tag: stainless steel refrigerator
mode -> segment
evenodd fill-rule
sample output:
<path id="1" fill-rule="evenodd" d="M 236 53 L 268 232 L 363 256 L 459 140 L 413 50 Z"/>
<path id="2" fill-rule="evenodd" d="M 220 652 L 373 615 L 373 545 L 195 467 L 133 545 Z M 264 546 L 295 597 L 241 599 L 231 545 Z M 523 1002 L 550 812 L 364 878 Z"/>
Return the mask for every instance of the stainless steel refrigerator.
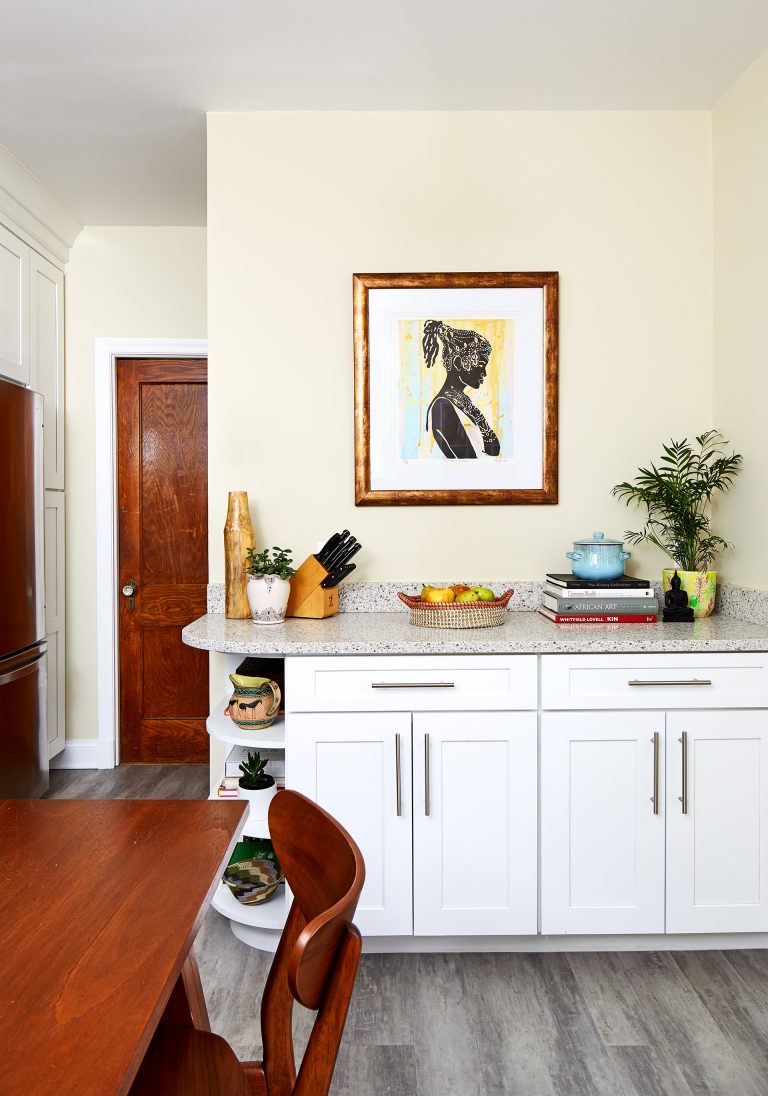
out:
<path id="1" fill-rule="evenodd" d="M 47 685 L 44 598 L 43 516 L 44 512 L 42 445 L 42 396 L 32 391 L 0 378 L 0 798 L 40 797 L 48 788 L 48 745 L 46 723 L 46 689 Z"/>

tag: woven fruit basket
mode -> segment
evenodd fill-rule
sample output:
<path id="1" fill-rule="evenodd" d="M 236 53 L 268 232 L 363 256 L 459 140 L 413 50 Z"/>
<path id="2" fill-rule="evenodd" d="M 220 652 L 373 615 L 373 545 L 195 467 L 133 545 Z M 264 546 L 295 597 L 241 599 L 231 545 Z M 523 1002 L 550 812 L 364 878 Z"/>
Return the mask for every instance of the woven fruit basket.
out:
<path id="1" fill-rule="evenodd" d="M 410 609 L 410 623 L 418 627 L 463 629 L 495 627 L 503 624 L 506 607 L 515 590 L 510 589 L 498 598 L 487 602 L 435 603 L 424 602 L 420 598 L 398 592 L 398 597 Z"/>

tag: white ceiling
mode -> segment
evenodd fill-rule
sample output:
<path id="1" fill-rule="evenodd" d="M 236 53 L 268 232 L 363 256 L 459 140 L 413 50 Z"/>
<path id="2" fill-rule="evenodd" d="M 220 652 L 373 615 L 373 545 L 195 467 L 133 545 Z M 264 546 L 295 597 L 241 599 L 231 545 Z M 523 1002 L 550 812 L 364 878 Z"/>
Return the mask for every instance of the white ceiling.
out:
<path id="1" fill-rule="evenodd" d="M 767 0 L 575 0 L 396 0 L 370 5 L 357 0 L 206 0 L 3 0 L 0 39 L 0 139 L 86 224 L 205 224 L 205 111 L 298 110 L 709 109 L 768 45 Z"/>

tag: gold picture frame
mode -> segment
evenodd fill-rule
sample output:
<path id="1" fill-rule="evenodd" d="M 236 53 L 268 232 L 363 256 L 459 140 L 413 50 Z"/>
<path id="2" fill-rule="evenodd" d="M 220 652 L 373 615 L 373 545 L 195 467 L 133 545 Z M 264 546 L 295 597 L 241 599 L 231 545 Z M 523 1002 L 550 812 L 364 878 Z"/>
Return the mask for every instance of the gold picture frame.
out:
<path id="1" fill-rule="evenodd" d="M 433 273 L 357 274 L 353 275 L 355 426 L 355 505 L 550 505 L 558 502 L 558 272 L 530 273 Z M 505 456 L 504 439 L 463 389 L 480 389 L 497 345 L 481 334 L 489 325 L 508 325 L 510 349 L 506 354 L 509 383 L 497 380 L 506 407 L 520 402 L 510 390 L 524 391 L 536 414 L 522 417 L 514 459 Z M 404 371 L 393 344 L 399 324 L 413 342 L 409 357 L 426 371 L 441 356 L 447 377 L 422 419 L 425 404 L 436 387 L 438 370 L 432 370 L 426 395 L 413 396 L 414 385 L 400 384 L 410 398 L 410 456 L 414 456 L 417 431 L 422 452 L 428 445 L 430 460 L 404 459 L 405 441 L 397 454 L 392 428 L 396 410 L 388 406 L 384 413 L 370 403 L 384 393 L 387 400 L 395 400 L 394 370 Z M 487 318 L 470 322 L 471 330 L 461 330 L 440 319 L 426 319 L 427 315 L 455 315 L 458 306 L 460 315 L 482 314 Z M 377 290 L 490 291 L 483 293 L 376 294 Z M 525 353 L 515 345 L 515 323 L 527 331 Z M 515 320 L 515 300 L 528 306 L 531 318 Z M 502 483 L 505 474 L 529 479 L 524 485 Z M 492 320 L 494 303 L 501 301 L 505 319 Z M 492 461 L 444 460 L 453 457 L 493 457 Z M 507 412 L 507 435 L 513 435 L 512 411 Z M 440 428 L 435 426 L 436 410 L 444 407 Z M 511 290 L 537 291 L 522 294 L 496 293 Z M 420 376 L 416 382 L 421 394 L 426 382 Z M 456 488 L 445 484 L 452 476 L 457 480 Z M 514 370 L 528 372 L 515 380 Z M 398 312 L 400 300 L 410 307 Z M 451 422 L 452 437 L 442 421 Z M 522 465 L 527 471 L 514 473 Z"/>

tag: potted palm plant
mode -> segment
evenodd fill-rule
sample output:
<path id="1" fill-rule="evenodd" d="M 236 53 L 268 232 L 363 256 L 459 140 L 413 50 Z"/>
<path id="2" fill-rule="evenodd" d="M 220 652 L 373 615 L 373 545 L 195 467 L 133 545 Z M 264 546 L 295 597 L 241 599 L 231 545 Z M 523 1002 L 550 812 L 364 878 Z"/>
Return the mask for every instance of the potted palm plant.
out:
<path id="1" fill-rule="evenodd" d="M 269 805 L 276 792 L 275 778 L 264 772 L 269 759 L 262 759 L 258 751 L 249 751 L 245 762 L 240 762 L 239 767 L 243 774 L 239 780 L 238 797 L 248 800 L 249 806 L 249 817 L 253 820 L 266 819 Z"/>
<path id="2" fill-rule="evenodd" d="M 292 563 L 292 550 L 275 547 L 258 553 L 252 548 L 247 549 L 246 568 L 248 577 L 247 594 L 253 622 L 257 624 L 278 624 L 284 621 L 290 590 L 290 578 L 296 573 Z"/>
<path id="3" fill-rule="evenodd" d="M 625 532 L 626 540 L 634 544 L 649 542 L 660 548 L 673 560 L 675 567 L 663 570 L 664 591 L 668 590 L 676 570 L 697 618 L 709 616 L 715 606 L 716 572 L 710 569 L 717 554 L 732 545 L 710 530 L 711 505 L 714 494 L 728 490 L 739 472 L 743 458 L 735 452 L 727 453 L 726 448 L 730 443 L 715 429 L 695 437 L 695 446 L 686 439 L 665 444 L 658 464 L 651 464 L 649 468 L 640 468 L 634 482 L 617 483 L 612 493 L 626 502 L 646 506 L 649 516 L 642 530 Z"/>

